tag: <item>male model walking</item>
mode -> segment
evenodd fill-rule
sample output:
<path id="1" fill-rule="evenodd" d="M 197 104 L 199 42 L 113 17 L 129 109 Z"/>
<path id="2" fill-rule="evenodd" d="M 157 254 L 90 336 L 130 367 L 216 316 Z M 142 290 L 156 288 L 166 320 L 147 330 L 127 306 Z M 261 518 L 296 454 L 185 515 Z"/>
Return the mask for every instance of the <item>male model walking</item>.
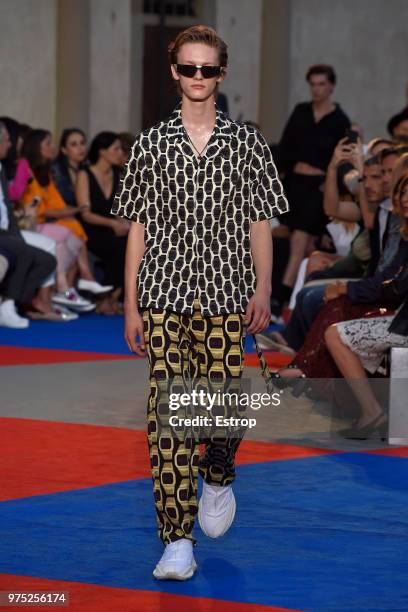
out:
<path id="1" fill-rule="evenodd" d="M 169 407 L 163 404 L 158 391 L 164 381 L 188 375 L 216 381 L 241 378 L 243 364 L 245 325 L 248 333 L 257 333 L 269 325 L 272 263 L 272 244 L 269 219 L 289 210 L 268 145 L 262 135 L 252 127 L 232 121 L 220 112 L 215 104 L 216 89 L 226 74 L 227 46 L 210 27 L 194 26 L 181 33 L 169 47 L 171 71 L 183 100 L 168 119 L 141 133 L 137 138 L 111 212 L 134 221 L 129 232 L 125 268 L 125 337 L 131 351 L 149 356 L 151 390 L 148 402 L 148 438 L 159 536 L 165 545 L 165 550 L 153 573 L 157 579 L 189 579 L 195 571 L 192 530 L 197 512 L 201 528 L 208 537 L 220 537 L 230 527 L 236 511 L 231 484 L 235 476 L 234 459 L 240 437 L 206 440 L 205 454 L 199 458 L 199 446 L 195 439 L 160 434 L 163 418 L 169 415 Z M 203 494 L 197 505 L 197 473 L 203 477 Z"/>

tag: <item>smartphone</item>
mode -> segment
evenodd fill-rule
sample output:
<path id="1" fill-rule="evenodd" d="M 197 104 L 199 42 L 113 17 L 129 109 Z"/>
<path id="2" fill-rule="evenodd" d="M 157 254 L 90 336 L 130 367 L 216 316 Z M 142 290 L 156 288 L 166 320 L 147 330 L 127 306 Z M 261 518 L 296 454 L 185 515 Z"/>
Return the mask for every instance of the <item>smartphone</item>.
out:
<path id="1" fill-rule="evenodd" d="M 347 129 L 345 133 L 345 137 L 347 138 L 347 144 L 357 144 L 358 139 L 359 137 L 359 133 L 356 131 L 351 129 Z"/>

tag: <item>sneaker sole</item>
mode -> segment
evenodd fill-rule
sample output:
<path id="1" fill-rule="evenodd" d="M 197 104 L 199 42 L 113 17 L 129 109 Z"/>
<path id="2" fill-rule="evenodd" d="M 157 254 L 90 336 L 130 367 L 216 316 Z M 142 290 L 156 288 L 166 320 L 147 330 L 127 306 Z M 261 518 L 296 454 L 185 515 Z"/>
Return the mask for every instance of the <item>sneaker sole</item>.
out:
<path id="1" fill-rule="evenodd" d="M 81 309 L 87 308 L 91 305 L 87 304 L 77 304 L 71 301 L 60 298 L 54 297 L 50 299 L 53 303 L 74 309 L 74 308 Z"/>
<path id="2" fill-rule="evenodd" d="M 228 519 L 227 525 L 221 533 L 215 536 L 210 534 L 206 532 L 205 528 L 203 526 L 203 520 L 202 522 L 203 514 L 201 500 L 200 498 L 198 513 L 198 519 L 200 527 L 204 534 L 208 537 L 215 539 L 224 535 L 229 529 L 233 523 L 236 511 L 236 503 L 235 496 L 233 496 L 233 502 L 231 505 L 230 513 Z"/>
<path id="3" fill-rule="evenodd" d="M 160 573 L 160 570 L 157 570 L 157 566 L 153 572 L 153 576 L 158 580 L 173 580 L 184 581 L 190 579 L 194 574 L 197 568 L 196 562 L 194 561 L 187 573 L 182 575 L 178 573 L 173 571 L 169 571 L 165 573 Z"/>

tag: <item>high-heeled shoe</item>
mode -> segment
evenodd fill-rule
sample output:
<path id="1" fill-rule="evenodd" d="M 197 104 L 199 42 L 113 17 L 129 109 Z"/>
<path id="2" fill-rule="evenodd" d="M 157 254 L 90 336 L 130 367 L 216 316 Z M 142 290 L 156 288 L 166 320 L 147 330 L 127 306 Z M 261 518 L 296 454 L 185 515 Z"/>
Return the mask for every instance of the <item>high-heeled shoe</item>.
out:
<path id="1" fill-rule="evenodd" d="M 386 416 L 383 412 L 369 423 L 363 427 L 360 428 L 352 427 L 341 430 L 338 433 L 346 438 L 354 440 L 366 440 L 375 437 L 376 440 L 378 437 L 384 442 L 387 438 L 388 425 Z"/>
<path id="2" fill-rule="evenodd" d="M 282 390 L 286 388 L 291 388 L 292 395 L 297 398 L 309 388 L 309 382 L 304 373 L 299 377 L 294 378 L 290 378 L 282 377 L 279 372 L 273 372 L 272 375 L 272 382 L 278 389 Z M 299 369 L 296 364 L 290 364 L 284 369 Z"/>

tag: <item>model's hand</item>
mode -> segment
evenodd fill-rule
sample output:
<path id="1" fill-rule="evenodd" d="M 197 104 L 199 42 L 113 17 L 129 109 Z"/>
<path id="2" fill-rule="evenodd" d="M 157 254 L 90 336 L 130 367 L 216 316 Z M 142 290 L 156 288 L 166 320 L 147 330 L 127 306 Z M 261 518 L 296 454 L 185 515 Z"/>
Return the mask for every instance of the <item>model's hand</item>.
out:
<path id="1" fill-rule="evenodd" d="M 247 333 L 259 333 L 266 328 L 267 328 L 270 322 L 271 313 L 270 306 L 270 293 L 265 291 L 255 291 L 254 295 L 250 298 L 244 317 L 244 321 L 248 324 Z"/>
<path id="2" fill-rule="evenodd" d="M 141 356 L 145 356 L 146 346 L 145 348 L 144 330 L 143 319 L 139 312 L 135 309 L 131 310 L 129 309 L 125 311 L 125 332 L 124 336 L 130 351 L 135 353 Z M 136 340 L 136 336 L 139 336 L 139 341 Z"/>

